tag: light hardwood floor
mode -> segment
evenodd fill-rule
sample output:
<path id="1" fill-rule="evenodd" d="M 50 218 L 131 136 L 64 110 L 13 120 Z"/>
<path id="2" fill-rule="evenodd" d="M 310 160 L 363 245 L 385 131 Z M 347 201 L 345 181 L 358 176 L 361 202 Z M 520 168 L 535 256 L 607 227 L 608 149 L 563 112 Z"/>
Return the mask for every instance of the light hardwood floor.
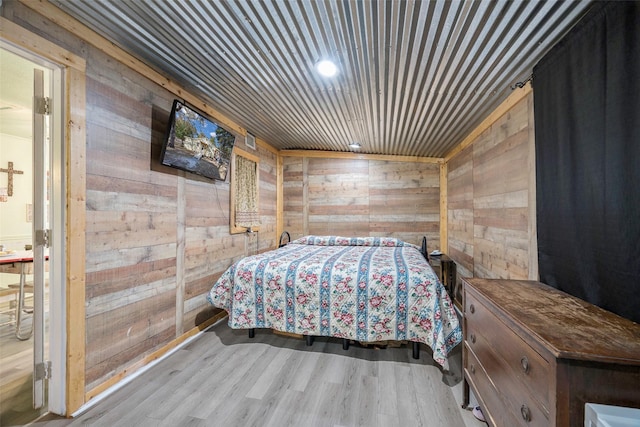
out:
<path id="1" fill-rule="evenodd" d="M 379 350 L 353 345 L 345 352 L 339 340 L 320 338 L 310 347 L 306 347 L 304 340 L 277 335 L 265 330 L 257 330 L 255 339 L 249 339 L 246 332 L 230 330 L 224 319 L 196 339 L 131 382 L 103 399 L 74 419 L 57 418 L 50 415 L 36 422 L 37 426 L 71 426 L 82 425 L 105 426 L 424 426 L 468 427 L 486 425 L 474 419 L 470 412 L 461 408 L 460 352 L 457 348 L 451 360 L 451 372 L 444 372 L 435 365 L 426 347 L 422 347 L 421 360 L 412 360 L 410 348 L 404 347 Z"/>

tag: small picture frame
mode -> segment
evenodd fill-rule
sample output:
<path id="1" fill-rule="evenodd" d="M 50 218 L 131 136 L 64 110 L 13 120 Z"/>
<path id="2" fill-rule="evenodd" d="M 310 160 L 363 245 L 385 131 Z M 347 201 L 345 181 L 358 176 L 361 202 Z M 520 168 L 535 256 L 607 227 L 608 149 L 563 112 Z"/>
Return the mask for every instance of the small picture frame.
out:
<path id="1" fill-rule="evenodd" d="M 250 148 L 254 150 L 256 149 L 256 147 L 255 136 L 248 132 L 247 132 L 245 140 L 245 145 Z"/>

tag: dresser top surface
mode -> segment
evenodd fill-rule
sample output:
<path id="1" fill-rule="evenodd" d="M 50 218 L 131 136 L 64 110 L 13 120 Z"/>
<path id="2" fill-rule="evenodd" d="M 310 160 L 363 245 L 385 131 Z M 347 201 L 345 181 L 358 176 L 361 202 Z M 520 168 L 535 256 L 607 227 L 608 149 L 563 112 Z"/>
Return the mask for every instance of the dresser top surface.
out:
<path id="1" fill-rule="evenodd" d="M 478 295 L 487 301 L 495 312 L 506 320 L 514 323 L 544 343 L 554 356 L 561 359 L 596 360 L 609 363 L 640 365 L 640 325 L 594 305 L 539 282 L 519 280 L 466 278 L 464 279 Z"/>

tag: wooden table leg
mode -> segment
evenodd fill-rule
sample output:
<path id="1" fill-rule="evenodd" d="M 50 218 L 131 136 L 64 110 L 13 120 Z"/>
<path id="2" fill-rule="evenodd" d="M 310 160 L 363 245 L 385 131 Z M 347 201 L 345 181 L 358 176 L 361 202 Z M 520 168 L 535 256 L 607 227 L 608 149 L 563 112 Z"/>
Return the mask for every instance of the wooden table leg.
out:
<path id="1" fill-rule="evenodd" d="M 20 279 L 18 299 L 16 310 L 16 330 L 15 335 L 17 339 L 22 341 L 27 340 L 30 338 L 33 332 L 33 321 L 29 331 L 27 335 L 22 335 L 21 332 L 22 317 L 24 313 L 26 276 L 25 269 L 26 262 L 20 262 Z"/>

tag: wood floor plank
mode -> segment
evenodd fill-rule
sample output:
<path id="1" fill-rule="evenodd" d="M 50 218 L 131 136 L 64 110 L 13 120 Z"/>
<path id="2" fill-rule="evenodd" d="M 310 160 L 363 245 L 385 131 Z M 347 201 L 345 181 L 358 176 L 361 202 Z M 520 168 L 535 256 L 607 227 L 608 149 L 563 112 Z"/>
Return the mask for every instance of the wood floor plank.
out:
<path id="1" fill-rule="evenodd" d="M 295 376 L 290 385 L 289 389 L 302 392 L 306 390 L 315 366 L 317 366 L 320 355 L 316 350 L 312 352 L 307 352 L 301 361 L 298 371 L 298 375 Z M 319 347 L 327 344 L 325 343 L 317 342 L 313 345 Z"/>
<path id="2" fill-rule="evenodd" d="M 358 390 L 357 403 L 358 410 L 353 419 L 355 425 L 364 426 L 370 426 L 375 425 L 377 416 L 378 390 L 378 377 L 363 375 L 360 379 L 360 386 Z"/>
<path id="3" fill-rule="evenodd" d="M 341 390 L 342 398 L 337 409 L 339 416 L 339 425 L 357 425 L 358 419 L 362 412 L 363 408 L 359 407 L 358 397 L 362 386 L 361 382 L 363 366 L 363 361 L 355 358 L 342 357 L 340 360 L 340 365 L 344 366 L 344 376 Z"/>
<path id="4" fill-rule="evenodd" d="M 424 425 L 425 421 L 421 419 L 415 394 L 413 392 L 414 388 L 410 376 L 410 369 L 408 365 L 404 364 L 396 364 L 395 368 L 396 384 L 395 382 L 397 411 L 396 415 L 400 425 L 411 425 L 420 426 Z M 397 378 L 404 378 L 404 381 L 398 381 Z M 411 420 L 417 420 L 417 423 L 412 423 Z"/>
<path id="5" fill-rule="evenodd" d="M 297 366 L 299 359 L 295 357 L 296 353 L 288 350 L 290 349 L 282 349 L 276 352 L 270 350 L 269 354 L 270 362 L 264 370 L 260 372 L 253 385 L 245 397 L 262 400 L 273 385 L 281 386 L 285 386 L 288 384 L 282 384 L 287 374 L 292 372 Z"/>
<path id="6" fill-rule="evenodd" d="M 292 381 L 298 369 L 301 357 L 304 353 L 297 351 L 289 351 L 289 356 L 283 355 L 279 352 L 274 356 L 274 361 L 280 356 L 285 360 L 280 371 L 266 386 L 264 384 L 260 386 L 265 392 L 259 397 L 260 403 L 258 410 L 254 412 L 248 421 L 248 425 L 263 425 L 265 421 L 269 419 L 271 415 L 279 405 L 288 391 L 288 386 Z M 268 376 L 262 375 L 261 380 L 272 376 Z M 291 406 L 291 401 L 287 403 Z M 288 411 L 291 411 L 291 407 L 289 407 Z M 268 369 L 271 369 L 272 364 Z"/>
<path id="7" fill-rule="evenodd" d="M 277 402 L 270 413 L 265 417 L 263 425 L 266 427 L 270 427 L 293 426 L 299 424 L 301 419 L 301 413 L 300 409 L 304 407 L 305 393 L 297 390 L 287 389 L 278 394 Z"/>
<path id="8" fill-rule="evenodd" d="M 316 392 L 310 396 L 314 402 L 310 412 L 300 419 L 304 422 L 309 421 L 308 425 L 321 427 L 328 426 L 334 426 L 339 424 L 338 415 L 339 407 L 344 400 L 345 390 L 340 384 L 329 382 L 322 382 L 320 387 L 316 389 Z"/>
<path id="9" fill-rule="evenodd" d="M 193 402 L 194 405 L 192 410 L 189 415 L 194 418 L 205 420 L 210 415 L 212 407 L 216 407 L 223 404 L 224 396 L 213 394 L 209 387 L 203 388 L 200 390 L 196 390 L 190 398 Z"/>
<path id="10" fill-rule="evenodd" d="M 184 418 L 184 419 L 174 425 L 178 425 L 182 427 L 210 427 L 205 420 L 188 416 Z"/>
<path id="11" fill-rule="evenodd" d="M 485 425 L 470 419 L 468 411 L 462 410 L 453 394 L 454 388 L 458 393 L 460 373 L 449 373 L 436 366 L 425 350 L 420 360 L 411 359 L 411 347 L 391 348 L 380 350 L 353 345 L 349 350 L 343 350 L 341 340 L 319 337 L 312 347 L 306 346 L 304 340 L 280 336 L 268 331 L 257 331 L 255 338 L 249 340 L 246 331 L 233 331 L 223 322 L 213 326 L 181 349 L 72 420 L 68 420 L 50 415 L 39 421 L 38 426 L 55 427 L 83 425 L 101 426 L 128 425 L 139 427 L 150 426 L 267 426 L 280 427 L 309 426 L 317 427 L 394 425 L 464 427 L 480 427 Z M 460 367 L 460 361 L 450 365 Z"/>
<path id="12" fill-rule="evenodd" d="M 389 415 L 393 416 L 398 413 L 397 404 L 397 400 L 395 382 L 396 381 L 394 363 L 386 361 L 379 363 L 378 392 L 378 398 L 377 413 L 381 416 L 385 416 Z"/>

